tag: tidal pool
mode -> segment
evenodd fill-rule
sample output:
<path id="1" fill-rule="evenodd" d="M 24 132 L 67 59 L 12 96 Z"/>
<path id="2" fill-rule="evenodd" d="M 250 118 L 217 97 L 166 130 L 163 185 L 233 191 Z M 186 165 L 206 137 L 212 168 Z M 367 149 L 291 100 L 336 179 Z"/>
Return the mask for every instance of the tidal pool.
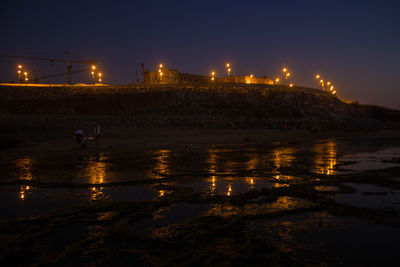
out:
<path id="1" fill-rule="evenodd" d="M 277 142 L 266 145 L 224 145 L 216 144 L 199 148 L 191 146 L 183 149 L 164 148 L 141 151 L 98 151 L 94 150 L 36 153 L 30 152 L 21 156 L 21 152 L 15 153 L 3 154 L 0 169 L 2 173 L 0 180 L 0 198 L 9 204 L 4 206 L 2 217 L 28 216 L 37 215 L 45 211 L 98 200 L 144 201 L 154 199 L 165 194 L 165 190 L 155 189 L 155 185 L 171 185 L 181 187 L 188 187 L 203 195 L 219 195 L 230 196 L 264 188 L 276 188 L 289 187 L 295 184 L 305 184 L 321 180 L 317 175 L 328 177 L 338 174 L 337 164 L 348 160 L 354 165 L 339 165 L 341 169 L 355 170 L 355 164 L 366 164 L 374 169 L 377 164 L 390 164 L 382 161 L 396 157 L 400 154 L 399 148 L 386 149 L 373 153 L 356 153 L 352 155 L 341 156 L 339 148 L 340 141 L 333 139 L 320 139 L 306 145 L 281 143 Z M 371 199 L 370 205 L 375 207 L 374 199 L 384 199 L 377 196 L 363 196 L 367 199 Z M 314 188 L 318 191 L 331 191 L 321 185 Z M 351 198 L 351 194 L 337 197 L 338 202 L 345 198 Z"/>

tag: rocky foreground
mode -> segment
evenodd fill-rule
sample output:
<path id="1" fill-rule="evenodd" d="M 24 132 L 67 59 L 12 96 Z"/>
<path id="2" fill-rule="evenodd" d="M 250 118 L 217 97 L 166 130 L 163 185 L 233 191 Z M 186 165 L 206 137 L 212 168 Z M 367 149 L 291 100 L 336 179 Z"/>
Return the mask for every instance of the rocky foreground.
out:
<path id="1" fill-rule="evenodd" d="M 77 127 L 95 120 L 103 125 L 161 127 L 239 128 L 270 129 L 304 129 L 314 132 L 333 130 L 363 130 L 400 128 L 400 111 L 387 109 L 382 107 L 356 104 L 346 104 L 336 97 L 316 89 L 302 88 L 292 88 L 272 86 L 244 86 L 220 85 L 218 86 L 194 86 L 139 88 L 131 86 L 73 87 L 20 87 L 0 86 L 0 103 L 1 123 L 19 123 L 40 126 L 60 126 Z"/>

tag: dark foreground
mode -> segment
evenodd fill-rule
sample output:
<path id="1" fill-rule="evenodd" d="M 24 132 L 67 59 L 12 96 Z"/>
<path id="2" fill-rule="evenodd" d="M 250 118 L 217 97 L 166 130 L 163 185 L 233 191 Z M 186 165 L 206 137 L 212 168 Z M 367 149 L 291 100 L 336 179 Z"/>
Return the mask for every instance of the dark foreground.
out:
<path id="1" fill-rule="evenodd" d="M 58 129 L 49 136 L 43 135 L 42 129 L 26 128 L 24 132 L 18 129 L 8 145 L 3 142 L 0 167 L 1 174 L 0 187 L 1 210 L 0 231 L 0 261 L 9 265 L 106 265 L 110 266 L 171 265 L 301 265 L 394 266 L 398 264 L 398 243 L 400 239 L 400 136 L 396 131 L 369 133 L 311 134 L 307 131 L 175 129 L 116 127 L 106 130 L 99 144 L 90 143 L 86 150 L 75 145 L 70 130 Z"/>

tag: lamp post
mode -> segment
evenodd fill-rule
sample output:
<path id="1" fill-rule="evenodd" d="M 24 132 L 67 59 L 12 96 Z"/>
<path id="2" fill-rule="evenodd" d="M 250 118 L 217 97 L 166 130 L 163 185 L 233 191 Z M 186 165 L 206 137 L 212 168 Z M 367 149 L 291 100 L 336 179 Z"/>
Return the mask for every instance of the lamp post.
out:
<path id="1" fill-rule="evenodd" d="M 226 63 L 227 70 L 228 76 L 230 76 L 231 68 L 230 63 Z"/>
<path id="2" fill-rule="evenodd" d="M 28 72 L 24 71 L 26 72 L 23 73 L 25 78 L 24 77 L 25 82 L 28 82 L 29 78 L 28 80 Z"/>
<path id="3" fill-rule="evenodd" d="M 159 64 L 159 69 L 158 70 L 160 79 L 160 83 L 162 82 L 163 74 L 164 76 L 163 70 L 163 66 L 164 68 L 163 64 Z"/>
<path id="4" fill-rule="evenodd" d="M 18 65 L 17 67 L 17 71 L 18 77 L 19 82 L 22 82 L 22 65 Z"/>
<path id="5" fill-rule="evenodd" d="M 214 82 L 215 80 L 215 73 L 213 70 L 211 73 L 211 81 Z"/>
<path id="6" fill-rule="evenodd" d="M 100 83 L 102 83 L 102 74 L 100 71 L 98 74 L 99 79 L 98 77 L 99 84 Z"/>
<path id="7" fill-rule="evenodd" d="M 91 73 L 93 81 L 94 81 L 95 77 L 95 73 L 96 67 L 97 66 L 93 65 L 91 67 Z"/>
<path id="8" fill-rule="evenodd" d="M 284 67 L 282 70 L 282 71 L 284 74 L 284 79 L 287 80 L 291 77 L 291 73 L 289 72 L 288 68 Z M 288 85 L 291 87 L 293 86 Z"/>

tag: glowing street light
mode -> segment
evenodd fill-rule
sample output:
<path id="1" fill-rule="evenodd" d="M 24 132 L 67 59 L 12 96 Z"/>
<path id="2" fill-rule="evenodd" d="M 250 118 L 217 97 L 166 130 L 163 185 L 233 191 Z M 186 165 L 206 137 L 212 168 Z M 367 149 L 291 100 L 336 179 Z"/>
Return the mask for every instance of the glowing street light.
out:
<path id="1" fill-rule="evenodd" d="M 318 73 L 315 77 L 317 79 L 319 79 L 321 77 Z"/>
<path id="2" fill-rule="evenodd" d="M 228 75 L 229 76 L 230 76 L 231 68 L 230 67 L 230 63 L 229 62 L 227 63 L 226 64 Z"/>
<path id="3" fill-rule="evenodd" d="M 211 73 L 211 81 L 214 81 L 215 79 L 215 73 L 213 70 Z"/>
<path id="4" fill-rule="evenodd" d="M 20 65 L 18 65 L 18 71 L 17 69 L 18 76 L 18 80 L 21 81 L 22 66 Z"/>
<path id="5" fill-rule="evenodd" d="M 291 74 L 289 73 L 286 74 L 286 79 L 288 79 L 289 78 Z"/>
<path id="6" fill-rule="evenodd" d="M 163 75 L 163 70 L 161 69 L 165 66 L 163 64 L 159 64 L 159 69 L 158 69 L 160 80 L 161 83 L 164 73 Z"/>
<path id="7" fill-rule="evenodd" d="M 252 74 L 251 73 L 250 78 L 253 78 L 255 76 Z"/>
<path id="8" fill-rule="evenodd" d="M 331 83 L 329 80 L 327 83 L 328 86 L 332 84 Z"/>
<path id="9" fill-rule="evenodd" d="M 280 79 L 278 78 L 276 78 L 275 81 L 276 84 L 279 83 Z"/>
<path id="10" fill-rule="evenodd" d="M 97 68 L 95 67 L 97 66 L 93 65 L 91 66 L 92 70 L 95 70 Z"/>
<path id="11" fill-rule="evenodd" d="M 287 68 L 285 68 L 287 67 L 283 68 L 283 70 L 282 70 L 284 73 L 287 72 Z"/>
<path id="12" fill-rule="evenodd" d="M 293 83 L 290 83 L 289 87 L 293 87 L 294 86 Z"/>

